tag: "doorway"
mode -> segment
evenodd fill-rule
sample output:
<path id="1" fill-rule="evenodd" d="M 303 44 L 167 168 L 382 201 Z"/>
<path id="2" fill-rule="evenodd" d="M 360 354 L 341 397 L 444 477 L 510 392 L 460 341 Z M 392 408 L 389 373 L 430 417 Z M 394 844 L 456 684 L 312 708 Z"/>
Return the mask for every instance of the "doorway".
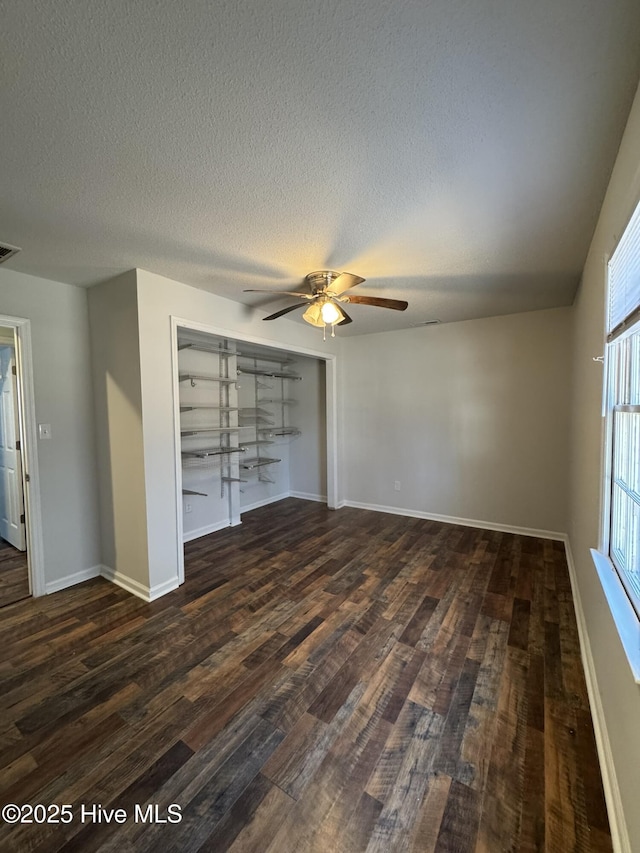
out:
<path id="1" fill-rule="evenodd" d="M 0 607 L 31 596 L 45 595 L 44 558 L 35 405 L 35 395 L 30 320 L 23 318 L 0 314 L 0 396 L 2 401 L 0 409 L 0 517 Z"/>
<path id="2" fill-rule="evenodd" d="M 15 335 L 14 329 L 0 326 L 0 608 L 30 596 L 30 576 L 28 562 L 22 455 L 23 446 Z"/>

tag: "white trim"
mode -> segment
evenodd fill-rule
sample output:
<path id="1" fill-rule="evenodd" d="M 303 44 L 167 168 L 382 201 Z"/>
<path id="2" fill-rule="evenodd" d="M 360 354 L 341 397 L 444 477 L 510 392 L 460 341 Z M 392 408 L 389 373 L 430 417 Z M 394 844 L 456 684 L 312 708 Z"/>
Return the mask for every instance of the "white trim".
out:
<path id="1" fill-rule="evenodd" d="M 591 554 L 620 639 L 636 683 L 640 685 L 640 622 L 614 565 L 608 556 L 591 548 Z"/>
<path id="2" fill-rule="evenodd" d="M 569 537 L 565 534 L 564 541 L 577 625 L 583 666 L 590 706 L 605 798 L 607 806 L 612 842 L 614 853 L 632 853 L 631 846 L 626 824 L 604 712 L 598 687 L 594 661 L 591 650 L 585 615 L 582 606 L 576 572 Z"/>
<path id="3" fill-rule="evenodd" d="M 51 594 L 73 586 L 78 584 L 101 576 L 102 572 L 102 565 L 97 565 L 65 576 L 56 580 L 47 582 L 45 586 L 45 594 Z"/>
<path id="4" fill-rule="evenodd" d="M 599 516 L 600 521 L 599 540 L 599 550 L 604 553 L 609 553 L 611 520 L 611 503 L 613 456 L 612 452 L 613 440 L 613 413 L 606 400 L 602 402 L 605 412 L 602 418 L 600 450 L 601 456 L 600 468 L 601 472 Z M 609 345 L 605 349 L 605 371 L 603 385 L 603 395 L 608 396 L 610 366 L 609 361 Z"/>
<path id="5" fill-rule="evenodd" d="M 611 375 L 610 346 L 607 342 L 608 313 L 609 307 L 608 282 L 610 254 L 604 254 L 603 259 L 604 266 L 603 273 L 603 280 L 605 284 L 605 303 L 603 317 L 602 339 L 603 373 L 601 402 L 600 475 L 601 473 L 599 515 L 600 523 L 598 547 L 604 553 L 609 553 L 611 485 L 612 463 L 612 413 L 609 404 L 609 388 Z"/>
<path id="6" fill-rule="evenodd" d="M 178 324 L 175 317 L 171 315 L 170 319 L 171 339 L 170 343 L 171 351 L 172 379 L 172 404 L 174 419 L 174 459 L 176 483 L 176 530 L 177 562 L 178 570 L 177 575 L 179 585 L 183 584 L 185 580 L 184 565 L 184 553 L 183 542 L 189 540 L 185 538 L 183 522 L 182 477 L 182 468 L 179 395 L 178 331 Z"/>
<path id="7" fill-rule="evenodd" d="M 34 598 L 46 594 L 45 565 L 39 473 L 38 463 L 34 380 L 31 335 L 31 325 L 29 319 L 0 315 L 0 325 L 14 329 L 16 346 L 16 363 L 19 382 L 19 393 L 22 431 L 24 443 L 23 452 L 23 479 L 29 474 L 29 482 L 24 484 L 24 496 L 26 517 L 27 553 L 31 592 Z"/>
<path id="8" fill-rule="evenodd" d="M 180 585 L 176 577 L 150 588 L 147 586 L 107 566 L 103 565 L 100 572 L 101 576 L 107 580 L 119 586 L 128 592 L 147 602 L 150 602 L 178 588 Z"/>
<path id="9" fill-rule="evenodd" d="M 327 496 L 307 493 L 295 491 L 290 491 L 289 496 L 294 498 L 316 502 L 327 503 Z"/>
<path id="10" fill-rule="evenodd" d="M 107 580 L 119 586 L 129 592 L 146 601 L 149 601 L 149 588 L 146 586 L 113 569 L 109 566 L 103 565 L 101 568 L 101 576 Z"/>
<path id="11" fill-rule="evenodd" d="M 148 598 L 146 599 L 150 602 L 155 600 L 179 588 L 180 585 L 177 578 L 172 578 L 162 583 L 157 584 L 149 589 Z"/>
<path id="12" fill-rule="evenodd" d="M 337 354 L 291 344 L 282 344 L 273 340 L 243 333 L 236 330 L 221 328 L 171 315 L 171 320 L 178 326 L 213 335 L 232 339 L 236 341 L 242 341 L 267 347 L 271 350 L 278 350 L 288 353 L 294 353 L 314 357 L 320 360 L 335 360 Z"/>
<path id="13" fill-rule="evenodd" d="M 188 542 L 193 540 L 229 527 L 231 526 L 229 519 L 224 519 L 222 521 L 183 533 L 183 542 Z"/>
<path id="14" fill-rule="evenodd" d="M 560 532 L 508 525 L 487 521 L 455 517 L 444 515 L 424 512 L 410 509 L 370 504 L 347 500 L 339 506 L 345 506 L 421 519 L 438 521 L 443 523 L 452 524 L 468 527 L 498 531 L 559 541 L 565 541 L 566 534 Z"/>
<path id="15" fill-rule="evenodd" d="M 327 478 L 327 504 L 329 508 L 336 508 L 339 502 L 340 486 L 340 471 L 338 463 L 339 456 L 338 443 L 338 392 L 337 369 L 337 360 L 335 356 L 325 360 L 326 364 L 325 371 L 326 426 Z"/>
<path id="16" fill-rule="evenodd" d="M 267 505 L 281 501 L 291 496 L 291 492 L 286 492 L 279 495 L 272 496 L 253 502 L 253 503 L 241 506 L 241 513 L 249 512 Z"/>

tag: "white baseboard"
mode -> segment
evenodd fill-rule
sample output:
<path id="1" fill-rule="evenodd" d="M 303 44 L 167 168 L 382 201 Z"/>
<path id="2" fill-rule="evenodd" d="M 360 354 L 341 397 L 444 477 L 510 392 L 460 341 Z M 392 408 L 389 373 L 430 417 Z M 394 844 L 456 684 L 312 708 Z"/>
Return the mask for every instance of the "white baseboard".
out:
<path id="1" fill-rule="evenodd" d="M 180 586 L 177 577 L 168 581 L 150 588 L 146 585 L 139 582 L 107 566 L 102 566 L 101 575 L 106 579 L 117 585 L 147 602 L 151 602 L 157 598 L 170 592 Z"/>
<path id="2" fill-rule="evenodd" d="M 201 537 L 228 527 L 231 526 L 229 519 L 225 519 L 225 520 L 190 531 L 183 533 L 183 542 L 188 542 Z"/>
<path id="3" fill-rule="evenodd" d="M 150 588 L 149 593 L 148 601 L 153 601 L 162 596 L 173 591 L 179 587 L 180 583 L 177 577 L 176 577 L 162 583 L 154 586 Z"/>
<path id="4" fill-rule="evenodd" d="M 100 576 L 102 572 L 102 565 L 97 565 L 72 574 L 67 575 L 59 579 L 45 583 L 45 594 L 50 594 Z"/>
<path id="5" fill-rule="evenodd" d="M 149 594 L 149 589 L 147 585 L 142 584 L 115 570 L 103 564 L 101 573 L 102 577 L 119 586 L 129 592 L 146 601 L 150 601 Z"/>
<path id="6" fill-rule="evenodd" d="M 491 530 L 560 541 L 565 541 L 566 534 L 560 532 L 507 525 L 494 522 L 449 516 L 419 511 L 410 509 L 363 503 L 347 500 L 338 505 L 338 509 L 345 506 L 409 517 L 435 521 L 468 527 Z"/>
<path id="7" fill-rule="evenodd" d="M 241 507 L 240 510 L 241 514 L 282 500 L 291 497 L 307 500 L 326 503 L 326 496 L 316 495 L 298 492 L 286 492 L 279 495 L 271 496 Z M 183 542 L 185 543 L 229 527 L 241 524 L 241 519 L 234 523 L 230 522 L 228 518 L 225 520 L 190 531 L 184 532 L 183 537 Z"/>
<path id="8" fill-rule="evenodd" d="M 291 496 L 288 491 L 279 495 L 271 496 L 247 505 L 241 505 L 240 510 L 241 514 L 267 505 L 273 503 L 283 500 Z"/>
<path id="9" fill-rule="evenodd" d="M 613 849 L 617 853 L 632 853 L 632 850 L 626 824 L 603 708 L 598 688 L 594 662 L 591 650 L 584 612 L 582 607 L 569 537 L 565 535 L 564 540 L 577 624 L 584 672 L 591 709 L 594 731 L 610 825 Z"/>
<path id="10" fill-rule="evenodd" d="M 288 496 L 295 498 L 311 501 L 323 503 L 327 503 L 327 495 L 322 495 L 307 493 L 295 491 L 290 491 Z"/>

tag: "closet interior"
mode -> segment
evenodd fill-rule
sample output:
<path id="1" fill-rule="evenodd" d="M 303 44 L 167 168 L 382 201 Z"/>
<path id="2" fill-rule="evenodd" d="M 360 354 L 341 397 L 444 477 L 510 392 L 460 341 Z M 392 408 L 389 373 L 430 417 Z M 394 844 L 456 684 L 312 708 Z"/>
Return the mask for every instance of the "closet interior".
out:
<path id="1" fill-rule="evenodd" d="M 184 542 L 239 523 L 243 512 L 292 496 L 326 502 L 326 381 L 324 361 L 282 350 L 180 327 L 178 335 L 178 392 Z"/>

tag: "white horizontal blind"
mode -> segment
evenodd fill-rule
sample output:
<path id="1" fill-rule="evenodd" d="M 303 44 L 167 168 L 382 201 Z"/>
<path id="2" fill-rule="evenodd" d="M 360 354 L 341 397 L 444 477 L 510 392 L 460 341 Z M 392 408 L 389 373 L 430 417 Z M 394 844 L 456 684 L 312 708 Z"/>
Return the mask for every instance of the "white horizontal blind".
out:
<path id="1" fill-rule="evenodd" d="M 622 324 L 640 305 L 640 203 L 634 213 L 614 253 L 609 262 L 609 297 L 607 330 L 609 334 Z"/>

